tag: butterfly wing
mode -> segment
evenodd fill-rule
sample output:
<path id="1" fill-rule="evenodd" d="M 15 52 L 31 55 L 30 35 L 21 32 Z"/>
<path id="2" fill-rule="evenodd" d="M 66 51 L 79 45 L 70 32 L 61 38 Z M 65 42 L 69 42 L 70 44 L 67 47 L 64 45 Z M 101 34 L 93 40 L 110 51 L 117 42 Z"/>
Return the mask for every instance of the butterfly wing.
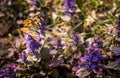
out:
<path id="1" fill-rule="evenodd" d="M 42 25 L 43 24 L 41 24 L 43 20 L 43 18 L 38 16 L 38 15 L 34 16 L 32 19 L 33 21 L 37 28 L 38 27 Z"/>
<path id="2" fill-rule="evenodd" d="M 33 22 L 31 19 L 27 19 L 26 21 L 25 19 L 23 23 L 24 27 L 34 27 Z"/>
<path id="3" fill-rule="evenodd" d="M 39 34 L 36 32 L 28 28 L 24 28 L 26 27 L 22 28 L 21 27 L 21 31 L 30 35 L 30 37 L 31 35 L 33 39 L 37 41 L 39 40 Z"/>

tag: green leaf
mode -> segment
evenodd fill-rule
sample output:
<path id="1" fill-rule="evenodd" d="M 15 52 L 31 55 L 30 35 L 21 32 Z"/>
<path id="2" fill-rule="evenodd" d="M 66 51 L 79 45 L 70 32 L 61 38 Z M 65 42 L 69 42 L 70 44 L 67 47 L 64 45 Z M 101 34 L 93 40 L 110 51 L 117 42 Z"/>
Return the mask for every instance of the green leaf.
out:
<path id="1" fill-rule="evenodd" d="M 0 51 L 0 56 L 6 55 L 5 54 L 5 52 L 1 50 Z"/>
<path id="2" fill-rule="evenodd" d="M 101 25 L 107 24 L 110 24 L 112 22 L 109 20 L 100 20 L 95 23 Z"/>
<path id="3" fill-rule="evenodd" d="M 79 23 L 69 31 L 68 32 L 68 33 L 74 30 L 83 24 L 83 21 L 82 21 Z"/>
<path id="4" fill-rule="evenodd" d="M 42 1 L 40 0 L 36 0 L 37 3 L 40 3 Z"/>
<path id="5" fill-rule="evenodd" d="M 50 58 L 49 53 L 49 49 L 45 48 L 42 48 L 40 52 L 41 58 L 42 59 L 49 61 Z"/>
<path id="6" fill-rule="evenodd" d="M 83 0 L 76 0 L 76 3 L 80 9 L 82 7 L 84 3 L 83 4 Z"/>

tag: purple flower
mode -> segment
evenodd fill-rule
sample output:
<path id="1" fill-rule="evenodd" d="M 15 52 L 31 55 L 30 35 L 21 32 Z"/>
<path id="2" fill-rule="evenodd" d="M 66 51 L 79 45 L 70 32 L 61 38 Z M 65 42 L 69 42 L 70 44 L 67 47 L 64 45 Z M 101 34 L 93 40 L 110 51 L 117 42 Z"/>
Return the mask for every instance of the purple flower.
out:
<path id="1" fill-rule="evenodd" d="M 41 35 L 45 36 L 45 32 L 46 30 L 50 30 L 50 27 L 49 29 L 45 23 L 45 19 L 43 22 L 42 20 L 42 25 L 40 27 L 39 35 Z"/>
<path id="2" fill-rule="evenodd" d="M 80 39 L 78 35 L 78 33 L 73 33 L 71 37 L 71 39 L 73 39 L 75 45 L 79 44 L 80 43 Z"/>
<path id="3" fill-rule="evenodd" d="M 31 0 L 31 5 L 38 7 L 40 7 L 40 3 L 38 2 L 36 1 L 38 0 Z"/>
<path id="4" fill-rule="evenodd" d="M 56 44 L 57 48 L 61 47 L 60 48 L 63 46 L 61 42 L 61 39 L 58 39 Z"/>
<path id="5" fill-rule="evenodd" d="M 4 3 L 7 4 L 9 0 L 4 0 Z"/>
<path id="6" fill-rule="evenodd" d="M 99 56 L 93 56 L 92 60 L 93 62 L 97 62 L 99 60 Z"/>
<path id="7" fill-rule="evenodd" d="M 117 64 L 118 62 L 120 65 L 120 58 L 118 58 L 117 60 Z"/>
<path id="8" fill-rule="evenodd" d="M 85 60 L 88 61 L 89 61 L 91 57 L 90 56 L 86 54 L 84 57 Z"/>
<path id="9" fill-rule="evenodd" d="M 57 39 L 59 40 L 53 41 L 54 42 L 50 44 L 54 47 L 56 48 L 54 49 L 59 49 L 63 47 L 64 45 L 63 43 L 62 45 L 61 39 Z"/>
<path id="10" fill-rule="evenodd" d="M 64 0 L 64 8 L 65 6 L 64 12 L 66 12 L 68 16 L 70 16 L 71 17 L 73 13 L 74 12 L 76 7 L 75 6 L 75 0 Z"/>
<path id="11" fill-rule="evenodd" d="M 120 55 L 120 50 L 116 53 L 119 55 Z"/>
<path id="12" fill-rule="evenodd" d="M 19 58 L 18 63 L 20 61 L 22 63 L 26 63 L 28 61 L 26 60 L 28 55 L 27 56 L 26 52 L 22 51 L 24 52 L 19 53 Z"/>
<path id="13" fill-rule="evenodd" d="M 99 65 L 97 64 L 92 64 L 91 67 L 92 70 L 99 71 Z"/>
<path id="14" fill-rule="evenodd" d="M 5 68 L 2 72 L 2 74 L 1 72 L 2 77 L 7 78 L 17 78 L 16 73 L 17 73 L 17 69 L 16 65 L 12 63 L 13 64 L 6 64 Z"/>
<path id="15" fill-rule="evenodd" d="M 90 65 L 86 64 L 83 66 L 87 69 L 90 69 Z"/>
<path id="16" fill-rule="evenodd" d="M 117 60 L 117 64 L 118 62 L 120 65 L 120 58 L 118 58 Z M 118 51 L 118 55 L 120 55 L 120 51 Z"/>
<path id="17" fill-rule="evenodd" d="M 102 47 L 102 43 L 103 44 L 101 39 L 99 38 L 98 38 L 94 40 L 93 46 L 98 48 Z"/>
<path id="18" fill-rule="evenodd" d="M 37 52 L 35 50 L 39 48 L 41 45 L 36 41 L 29 35 L 27 33 L 26 38 L 26 46 L 29 50 L 30 53 L 36 56 L 37 56 Z"/>
<path id="19" fill-rule="evenodd" d="M 32 5 L 36 5 L 37 4 L 36 0 L 32 0 L 31 3 Z"/>

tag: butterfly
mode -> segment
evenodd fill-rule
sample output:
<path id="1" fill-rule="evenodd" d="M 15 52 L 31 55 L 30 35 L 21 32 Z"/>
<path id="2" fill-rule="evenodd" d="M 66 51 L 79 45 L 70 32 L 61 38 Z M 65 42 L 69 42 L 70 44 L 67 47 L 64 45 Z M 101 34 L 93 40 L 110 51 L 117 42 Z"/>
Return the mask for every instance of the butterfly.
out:
<path id="1" fill-rule="evenodd" d="M 23 25 L 24 25 L 21 29 L 21 31 L 30 35 L 34 40 L 38 41 L 39 39 L 39 28 L 42 24 L 43 18 L 42 17 L 38 17 L 40 16 L 38 15 L 35 16 L 30 18 L 23 21 Z"/>

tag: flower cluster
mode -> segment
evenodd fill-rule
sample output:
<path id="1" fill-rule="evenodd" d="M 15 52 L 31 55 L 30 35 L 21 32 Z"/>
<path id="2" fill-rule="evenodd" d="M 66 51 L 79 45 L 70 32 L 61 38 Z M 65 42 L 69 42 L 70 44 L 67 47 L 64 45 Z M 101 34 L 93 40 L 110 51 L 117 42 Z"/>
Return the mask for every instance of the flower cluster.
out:
<path id="1" fill-rule="evenodd" d="M 17 78 L 16 73 L 17 75 L 17 69 L 16 65 L 12 63 L 13 64 L 6 64 L 5 68 L 2 72 L 1 74 L 2 78 Z"/>
<path id="2" fill-rule="evenodd" d="M 25 33 L 26 35 L 26 47 L 25 51 L 24 51 L 20 53 L 19 52 L 19 57 L 18 62 L 25 63 L 28 61 L 32 61 L 30 62 L 35 61 L 37 61 L 41 59 L 39 56 L 39 52 L 38 54 L 40 48 L 41 48 L 44 43 L 44 37 L 43 33 L 40 32 L 42 31 L 39 31 L 38 36 L 38 40 L 36 40 L 30 35 L 28 34 L 30 33 Z"/>
<path id="3" fill-rule="evenodd" d="M 95 42 L 89 46 L 87 52 L 84 56 L 83 58 L 82 56 L 80 60 L 83 62 L 84 62 L 84 67 L 87 69 L 89 69 L 97 73 L 98 72 L 100 71 L 100 66 L 102 63 L 101 62 L 103 58 L 104 60 L 104 57 L 102 53 L 101 52 L 102 42 L 99 38 L 93 41 Z"/>
<path id="4" fill-rule="evenodd" d="M 87 49 L 87 53 L 82 57 L 81 57 L 79 62 L 78 63 L 78 64 L 82 64 L 82 68 L 83 67 L 88 70 L 93 71 L 95 73 L 100 74 L 101 68 L 102 62 L 101 64 L 102 60 L 106 57 L 101 53 L 102 44 L 103 44 L 101 39 L 99 38 L 98 38 L 94 40 L 94 42 L 90 45 L 89 46 Z M 74 68 L 78 68 L 76 69 L 75 70 L 77 73 L 80 68 L 81 70 L 81 66 L 78 66 Z"/>
<path id="5" fill-rule="evenodd" d="M 31 36 L 27 34 L 26 37 L 26 47 L 29 51 L 30 53 L 36 56 L 37 56 L 37 52 L 35 50 L 40 47 L 40 44 L 34 40 Z"/>
<path id="6" fill-rule="evenodd" d="M 70 18 L 75 10 L 75 0 L 64 0 L 64 8 L 65 6 L 64 12 L 68 14 L 69 17 L 70 15 Z"/>

